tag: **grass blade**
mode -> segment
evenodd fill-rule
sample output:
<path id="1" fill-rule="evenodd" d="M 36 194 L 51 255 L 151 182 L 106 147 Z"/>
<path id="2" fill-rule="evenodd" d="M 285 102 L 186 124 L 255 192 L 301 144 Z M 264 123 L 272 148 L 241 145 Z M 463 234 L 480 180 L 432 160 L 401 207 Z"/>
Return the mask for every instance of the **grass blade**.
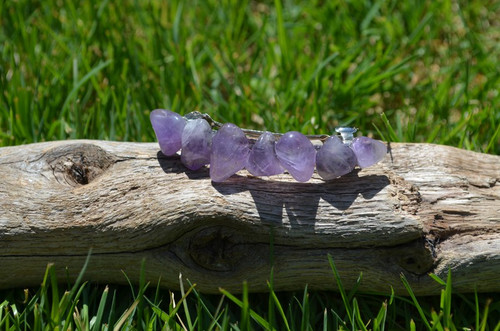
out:
<path id="1" fill-rule="evenodd" d="M 448 270 L 446 285 L 444 292 L 442 295 L 443 299 L 442 300 L 443 304 L 442 305 L 444 328 L 450 328 L 453 326 L 451 313 L 452 299 L 452 287 L 451 270 Z"/>
<path id="2" fill-rule="evenodd" d="M 397 135 L 389 121 L 385 113 L 382 113 L 380 116 L 386 128 L 389 133 L 389 136 L 387 141 L 396 142 L 400 142 L 400 140 Z"/>
<path id="3" fill-rule="evenodd" d="M 358 329 L 365 331 L 367 331 L 367 328 L 362 319 L 359 307 L 358 302 L 356 298 L 354 298 L 353 301 L 353 316 L 355 320 L 357 325 L 358 325 Z M 353 326 L 353 331 L 355 328 L 355 323 Z"/>
<path id="4" fill-rule="evenodd" d="M 279 300 L 279 299 L 274 291 L 271 291 L 270 294 L 275 305 L 281 317 L 284 324 L 286 330 L 289 331 L 291 330 L 289 325 L 288 320 L 286 316 L 282 306 Z"/>
<path id="5" fill-rule="evenodd" d="M 266 320 L 254 311 L 252 309 L 248 309 L 249 314 L 251 318 L 255 321 L 263 328 L 267 330 L 275 330 Z M 237 305 L 241 308 L 243 308 L 244 307 L 244 303 L 229 292 L 228 291 L 221 288 L 220 287 L 220 292 Z"/>
<path id="6" fill-rule="evenodd" d="M 276 15 L 277 20 L 278 38 L 281 51 L 281 57 L 283 72 L 288 72 L 290 66 L 289 55 L 289 51 L 286 33 L 284 25 L 283 14 L 283 8 L 280 0 L 274 0 Z"/>
<path id="7" fill-rule="evenodd" d="M 242 330 L 250 330 L 250 318 L 249 313 L 250 307 L 249 309 L 248 289 L 248 285 L 246 281 L 244 281 L 243 284 L 243 291 L 241 315 L 240 325 Z"/>
<path id="8" fill-rule="evenodd" d="M 329 253 L 328 255 L 328 259 L 332 270 L 336 281 L 337 283 L 338 289 L 341 295 L 343 303 L 347 313 L 351 325 L 352 325 L 356 324 L 353 318 L 352 311 L 353 311 L 347 297 L 346 293 L 339 275 L 335 265 L 333 259 Z"/>
<path id="9" fill-rule="evenodd" d="M 133 314 L 136 308 L 139 303 L 139 301 L 137 298 L 133 303 L 123 314 L 114 326 L 113 331 L 117 331 L 121 330 L 122 327 L 130 316 Z"/>
<path id="10" fill-rule="evenodd" d="M 349 292 L 347 296 L 347 300 L 350 301 L 353 299 L 355 294 L 356 294 L 358 288 L 361 283 L 362 278 L 363 274 L 361 271 L 360 273 L 356 281 L 356 282 L 352 288 Z"/>
<path id="11" fill-rule="evenodd" d="M 489 298 L 486 302 L 486 304 L 483 311 L 483 315 L 481 323 L 479 326 L 478 330 L 485 331 L 487 328 L 487 324 L 489 312 L 489 307 L 491 303 L 491 301 Z M 498 325 L 497 326 L 498 328 Z"/>
<path id="12" fill-rule="evenodd" d="M 66 113 L 69 107 L 69 103 L 73 100 L 77 93 L 79 89 L 93 77 L 99 73 L 103 69 L 111 64 L 113 60 L 108 60 L 101 63 L 94 68 L 78 81 L 68 95 L 65 100 L 61 109 L 60 116 L 61 121 L 66 117 Z M 63 136 L 64 127 L 61 123 L 60 130 L 61 130 L 60 135 L 61 139 Z M 63 121 L 60 122 L 63 123 Z"/>
<path id="13" fill-rule="evenodd" d="M 382 305 L 377 315 L 374 320 L 373 325 L 374 323 L 373 330 L 376 331 L 383 331 L 385 330 L 385 326 L 387 315 L 387 309 L 388 305 L 386 300 Z"/>
<path id="14" fill-rule="evenodd" d="M 327 310 L 325 307 L 323 315 L 323 331 L 327 331 L 328 329 L 328 317 Z"/>
<path id="15" fill-rule="evenodd" d="M 403 273 L 400 277 L 403 284 L 411 298 L 415 307 L 416 307 L 419 314 L 423 322 L 428 330 L 432 330 L 432 329 L 426 316 L 415 295 Z"/>
<path id="16" fill-rule="evenodd" d="M 308 330 L 309 328 L 309 319 L 310 315 L 309 306 L 309 295 L 307 291 L 307 286 L 306 284 L 303 294 L 303 298 L 301 307 L 302 309 L 301 311 L 302 315 L 301 326 L 301 330 Z"/>
<path id="17" fill-rule="evenodd" d="M 102 294 L 99 304 L 93 327 L 92 328 L 92 329 L 97 330 L 101 330 L 101 326 L 106 305 L 107 302 L 107 298 L 109 290 L 108 286 L 106 286 Z"/>
<path id="18" fill-rule="evenodd" d="M 186 300 L 182 300 L 182 304 L 184 309 L 184 311 L 186 318 L 188 324 L 189 330 L 193 330 L 193 326 L 194 324 L 191 319 L 191 315 L 190 314 L 188 305 Z M 179 281 L 181 294 L 183 298 L 186 297 L 187 297 L 185 292 L 184 290 L 184 286 L 182 277 L 182 273 L 179 273 Z M 189 288 L 192 289 L 193 287 Z"/>
<path id="19" fill-rule="evenodd" d="M 496 129 L 489 142 L 484 152 L 484 153 L 488 153 L 495 145 L 499 145 L 498 140 L 499 142 L 499 138 L 496 137 L 500 137 L 500 124 L 499 124 Z"/>
<path id="20" fill-rule="evenodd" d="M 430 273 L 429 276 L 438 283 L 443 286 L 446 286 L 446 282 L 441 279 L 441 278 L 436 275 L 432 273 Z"/>

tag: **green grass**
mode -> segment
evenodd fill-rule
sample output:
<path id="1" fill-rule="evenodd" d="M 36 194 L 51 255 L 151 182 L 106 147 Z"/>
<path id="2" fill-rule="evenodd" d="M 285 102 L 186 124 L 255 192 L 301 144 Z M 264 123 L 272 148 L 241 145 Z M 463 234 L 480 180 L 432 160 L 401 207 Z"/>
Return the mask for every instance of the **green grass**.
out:
<path id="1" fill-rule="evenodd" d="M 275 293 L 270 285 L 269 293 L 249 294 L 245 283 L 242 284 L 242 293 L 239 297 L 221 288 L 220 295 L 204 295 L 197 292 L 195 283 L 186 290 L 181 286 L 180 292 L 168 292 L 143 281 L 136 287 L 97 286 L 77 281 L 74 285 L 66 287 L 59 285 L 53 266 L 49 265 L 40 288 L 36 291 L 17 289 L 0 292 L 6 299 L 0 303 L 0 330 L 203 330 L 248 330 L 252 329 L 285 330 L 411 330 L 500 330 L 500 304 L 491 302 L 493 298 L 498 300 L 499 295 L 453 295 L 451 272 L 446 280 L 432 276 L 443 288 L 439 298 L 432 297 L 416 299 L 404 276 L 402 280 L 411 298 L 396 296 L 368 295 L 351 291 L 347 294 L 333 262 L 329 256 L 332 271 L 332 281 L 337 283 L 341 293 L 327 292 L 309 292 L 306 287 L 302 293 L 296 292 Z M 268 301 L 274 303 L 271 309 L 262 303 Z"/>
<path id="2" fill-rule="evenodd" d="M 465 1 L 244 1 L 131 1 L 7 0 L 0 3 L 0 146 L 61 139 L 85 138 L 130 141 L 155 141 L 148 113 L 155 108 L 168 108 L 183 114 L 195 110 L 207 113 L 220 122 L 233 122 L 243 127 L 281 132 L 297 130 L 307 133 L 330 133 L 338 125 L 357 126 L 363 134 L 391 141 L 438 143 L 500 155 L 500 1 Z M 50 268 L 39 289 L 16 289 L 0 292 L 0 330 L 29 329 L 100 329 L 102 322 L 110 328 L 154 329 L 166 326 L 173 329 L 239 329 L 268 327 L 280 330 L 367 329 L 450 329 L 499 330 L 500 299 L 498 294 L 457 295 L 452 293 L 451 279 L 437 280 L 443 287 L 442 296 L 425 298 L 407 297 L 369 295 L 353 292 L 318 292 L 276 293 L 270 276 L 270 293 L 236 296 L 224 291 L 218 296 L 201 295 L 195 288 L 173 293 L 142 283 L 138 288 L 106 287 L 80 283 L 68 288 L 55 286 L 55 273 Z M 332 282 L 341 283 L 332 260 Z"/>
<path id="3" fill-rule="evenodd" d="M 59 139 L 80 138 L 144 141 L 155 140 L 148 119 L 149 110 L 162 107 L 182 113 L 198 110 L 209 114 L 221 122 L 233 122 L 245 127 L 276 131 L 299 130 L 305 133 L 330 133 L 336 125 L 355 125 L 365 134 L 393 141 L 432 142 L 497 154 L 500 150 L 500 65 L 500 2 L 468 1 L 285 1 L 263 2 L 241 1 L 82 1 L 77 5 L 68 0 L 16 1 L 0 2 L 1 23 L 0 30 L 0 146 Z"/>

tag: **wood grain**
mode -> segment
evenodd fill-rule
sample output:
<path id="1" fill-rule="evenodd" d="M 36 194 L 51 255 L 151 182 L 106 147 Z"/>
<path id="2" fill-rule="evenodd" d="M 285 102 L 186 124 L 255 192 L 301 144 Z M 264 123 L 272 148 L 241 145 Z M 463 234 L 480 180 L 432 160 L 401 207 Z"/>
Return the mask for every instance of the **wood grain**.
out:
<path id="1" fill-rule="evenodd" d="M 124 273 L 133 281 L 138 281 L 141 263 L 145 259 L 147 279 L 156 284 L 161 276 L 161 286 L 178 288 L 180 272 L 202 291 L 212 293 L 223 287 L 234 292 L 241 290 L 242 281 L 247 280 L 252 291 L 266 291 L 271 268 L 274 264 L 274 282 L 276 290 L 298 290 L 307 285 L 313 289 L 336 289 L 327 257 L 331 253 L 346 287 L 352 287 L 361 272 L 364 276 L 359 290 L 388 293 L 391 286 L 399 293 L 405 293 L 399 274 L 404 273 L 417 294 L 439 294 L 440 286 L 426 275 L 431 272 L 443 278 L 451 268 L 456 291 L 500 291 L 500 157 L 431 144 L 391 144 L 389 153 L 382 163 L 325 183 L 315 174 L 308 183 L 297 183 L 287 174 L 265 178 L 256 178 L 243 171 L 223 183 L 211 183 L 207 168 L 194 172 L 183 167 L 178 156 L 164 157 L 155 143 L 134 143 L 80 140 L 51 142 L 0 148 L 0 287 L 33 286 L 41 282 L 47 263 L 54 263 L 62 275 L 74 279 L 78 274 L 91 247 L 92 255 L 86 274 L 87 279 L 103 283 L 127 283 Z"/>

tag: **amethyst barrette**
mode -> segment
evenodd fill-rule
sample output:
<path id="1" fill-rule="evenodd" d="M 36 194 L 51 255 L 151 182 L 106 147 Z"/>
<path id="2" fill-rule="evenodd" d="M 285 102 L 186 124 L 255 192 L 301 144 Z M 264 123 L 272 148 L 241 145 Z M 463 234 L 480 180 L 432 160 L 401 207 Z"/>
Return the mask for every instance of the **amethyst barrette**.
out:
<path id="1" fill-rule="evenodd" d="M 252 130 L 244 130 L 231 123 L 222 124 L 213 120 L 209 115 L 196 112 L 191 112 L 184 117 L 170 110 L 156 109 L 150 113 L 150 119 L 162 152 L 166 155 L 174 155 L 181 149 L 181 162 L 189 169 L 196 170 L 206 165 L 210 165 L 210 176 L 213 182 L 222 182 L 244 168 L 255 176 L 271 176 L 283 173 L 285 170 L 295 179 L 300 182 L 306 182 L 311 178 L 315 168 L 320 176 L 325 180 L 331 180 L 349 173 L 356 167 L 365 168 L 375 164 L 382 160 L 387 152 L 387 146 L 382 142 L 366 137 L 354 137 L 355 128 L 340 127 L 335 130 L 341 136 L 315 135 L 306 136 L 299 132 L 293 131 L 282 134 Z M 314 145 L 311 140 L 322 141 L 322 145 Z"/>

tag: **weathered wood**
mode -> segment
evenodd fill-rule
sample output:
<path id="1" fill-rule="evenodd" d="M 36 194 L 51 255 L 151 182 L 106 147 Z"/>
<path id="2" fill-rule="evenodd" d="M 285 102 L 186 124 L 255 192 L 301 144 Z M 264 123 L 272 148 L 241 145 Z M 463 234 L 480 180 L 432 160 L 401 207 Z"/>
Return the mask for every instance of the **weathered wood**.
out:
<path id="1" fill-rule="evenodd" d="M 306 283 L 313 289 L 336 289 L 326 254 L 332 254 L 346 287 L 352 286 L 362 271 L 363 275 L 360 291 L 390 292 L 390 286 L 400 293 L 406 293 L 399 278 L 403 272 L 418 295 L 438 293 L 440 286 L 426 275 L 431 272 L 443 277 L 451 268 L 456 291 L 500 291 L 500 157 L 429 144 L 391 144 L 391 151 L 382 163 L 327 183 L 315 175 L 309 183 L 297 183 L 287 175 L 264 178 L 252 177 L 243 171 L 226 182 L 218 184 L 210 182 L 207 169 L 192 172 L 183 167 L 178 157 L 163 157 L 155 143 L 128 143 L 97 141 L 60 141 L 0 148 L 0 288 L 39 285 L 47 263 L 52 262 L 72 280 L 78 274 L 91 247 L 93 252 L 86 274 L 87 279 L 105 283 L 126 283 L 124 271 L 133 282 L 138 280 L 141 262 L 145 258 L 147 279 L 170 288 L 178 287 L 179 271 L 202 291 L 216 293 L 221 286 L 237 293 L 246 279 L 252 291 L 266 291 L 271 268 L 271 258 L 274 262 L 274 285 L 277 290 L 302 289 Z"/>

